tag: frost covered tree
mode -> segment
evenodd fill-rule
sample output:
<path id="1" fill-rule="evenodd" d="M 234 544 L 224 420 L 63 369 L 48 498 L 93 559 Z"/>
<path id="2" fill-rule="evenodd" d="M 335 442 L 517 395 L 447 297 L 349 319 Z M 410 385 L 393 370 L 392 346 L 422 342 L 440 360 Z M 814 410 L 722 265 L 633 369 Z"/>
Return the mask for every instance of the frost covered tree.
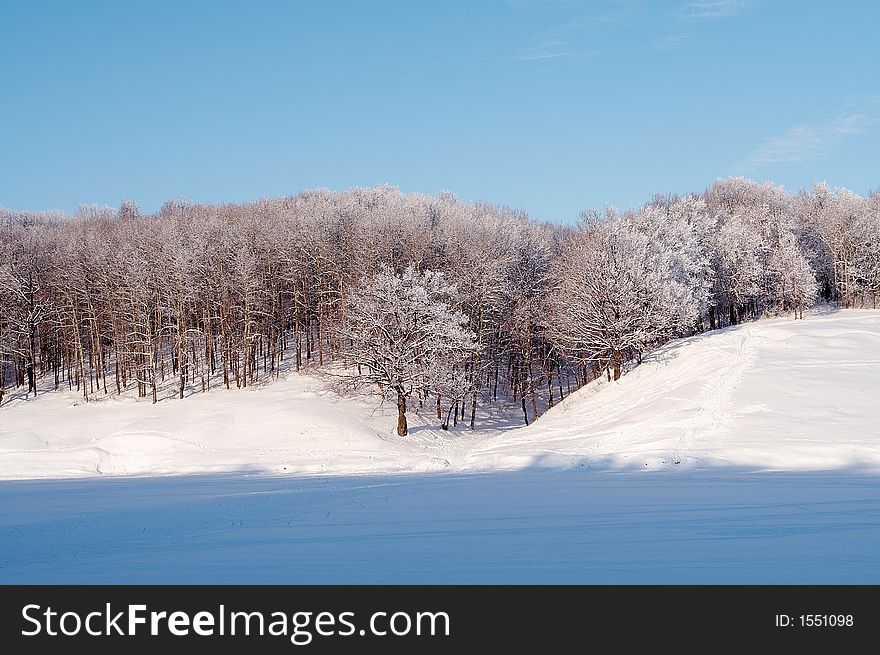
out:
<path id="1" fill-rule="evenodd" d="M 173 199 L 152 215 L 125 201 L 118 209 L 84 206 L 73 217 L 51 212 L 0 212 L 0 394 L 12 386 L 30 396 L 43 376 L 89 401 L 103 394 L 132 392 L 156 402 L 218 387 L 246 387 L 290 369 L 301 371 L 339 363 L 350 345 L 342 336 L 352 298 L 370 274 L 386 266 L 400 275 L 409 267 L 443 274 L 451 289 L 443 300 L 449 312 L 463 315 L 477 346 L 464 360 L 436 358 L 434 370 L 412 385 L 422 405 L 428 402 L 442 420 L 474 422 L 479 402 L 511 401 L 522 406 L 526 422 L 566 392 L 644 350 L 695 330 L 713 329 L 772 312 L 800 310 L 811 302 L 813 276 L 819 297 L 846 306 L 875 307 L 880 284 L 880 195 L 866 198 L 821 184 L 793 196 L 773 184 L 735 178 L 718 181 L 700 195 L 657 197 L 640 209 L 575 226 L 537 222 L 516 209 L 460 202 L 451 194 L 405 194 L 390 186 L 334 192 L 322 188 L 243 204 L 208 205 Z"/>
<path id="2" fill-rule="evenodd" d="M 652 223 L 649 217 L 615 217 L 612 213 L 603 221 L 589 223 L 581 235 L 571 240 L 563 255 L 557 283 L 549 302 L 556 319 L 549 331 L 551 339 L 567 352 L 580 352 L 585 359 L 599 360 L 611 369 L 615 380 L 620 378 L 625 354 L 638 354 L 647 347 L 682 330 L 692 328 L 708 290 L 702 278 L 700 256 L 667 247 L 654 230 L 645 229 Z"/>
<path id="3" fill-rule="evenodd" d="M 872 229 L 865 221 L 876 224 L 877 217 L 870 218 L 870 203 L 846 188 L 830 189 L 826 183 L 818 183 L 808 192 L 802 193 L 797 200 L 801 220 L 814 237 L 816 256 L 813 266 L 822 277 L 828 298 L 845 307 L 853 306 L 858 298 L 863 294 L 863 280 L 859 264 L 866 245 L 870 249 L 870 234 Z"/>
<path id="4" fill-rule="evenodd" d="M 537 388 L 538 384 L 534 368 L 536 356 L 541 351 L 542 339 L 542 326 L 546 325 L 549 317 L 545 305 L 547 294 L 550 287 L 550 272 L 555 253 L 554 246 L 549 234 L 538 225 L 521 224 L 517 226 L 516 238 L 524 243 L 516 249 L 518 254 L 510 269 L 509 306 L 507 310 L 507 325 L 510 342 L 511 373 L 510 380 L 515 402 L 519 386 L 519 396 L 525 423 L 529 423 L 526 399 L 528 395 L 531 405 L 533 419 L 538 417 Z"/>
<path id="5" fill-rule="evenodd" d="M 3 299 L 0 325 L 5 341 L 0 347 L 7 357 L 14 356 L 22 364 L 20 368 L 26 381 L 28 394 L 37 394 L 37 379 L 40 349 L 39 334 L 51 317 L 54 303 L 47 287 L 48 265 L 49 261 L 46 245 L 42 240 L 43 234 L 36 228 L 8 223 L 0 270 L 0 295 Z"/>
<path id="6" fill-rule="evenodd" d="M 781 311 L 792 310 L 796 318 L 803 318 L 803 309 L 812 305 L 817 296 L 818 288 L 814 272 L 793 235 L 789 233 L 782 236 L 778 245 L 771 258 L 770 265 L 771 269 L 778 277 L 777 284 L 779 292 L 779 307 Z"/>
<path id="7" fill-rule="evenodd" d="M 395 398 L 398 410 L 397 435 L 407 435 L 407 398 L 413 393 L 443 385 L 456 369 L 462 367 L 476 350 L 475 334 L 467 327 L 467 316 L 451 308 L 451 299 L 457 289 L 449 284 L 441 272 L 418 271 L 412 263 L 401 273 L 397 274 L 387 265 L 349 291 L 345 302 L 344 317 L 337 334 L 341 350 L 341 361 L 346 370 L 341 375 L 346 382 L 355 386 L 374 386 L 385 396 Z"/>
<path id="8" fill-rule="evenodd" d="M 866 204 L 865 209 L 857 223 L 856 230 L 859 247 L 856 253 L 857 266 L 863 292 L 863 307 L 877 308 L 877 297 L 880 292 L 880 191 L 873 194 Z"/>
<path id="9" fill-rule="evenodd" d="M 730 325 L 736 324 L 746 316 L 756 317 L 765 309 L 766 300 L 775 297 L 773 286 L 775 281 L 769 268 L 769 260 L 777 243 L 780 230 L 789 229 L 790 209 L 789 199 L 781 188 L 768 183 L 761 184 L 740 177 L 716 181 L 705 194 L 708 208 L 717 221 L 714 243 L 716 254 L 715 295 L 714 302 L 720 314 L 726 313 Z"/>
<path id="10" fill-rule="evenodd" d="M 667 301 L 674 314 L 667 322 L 667 326 L 678 330 L 687 329 L 697 324 L 701 326 L 711 307 L 711 291 L 714 280 L 713 263 L 717 256 L 712 239 L 717 223 L 716 218 L 709 213 L 704 199 L 693 195 L 682 197 L 656 198 L 640 211 L 629 215 L 634 227 L 647 236 L 652 244 L 655 257 L 666 272 L 668 291 L 672 294 Z"/>
<path id="11" fill-rule="evenodd" d="M 463 407 L 467 399 L 461 396 L 465 387 L 470 391 L 470 427 L 475 427 L 477 401 L 480 391 L 485 389 L 487 397 L 496 398 L 504 346 L 501 342 L 502 329 L 511 299 L 517 248 L 514 230 L 488 206 L 480 207 L 479 220 L 474 221 L 472 213 L 446 195 L 433 208 L 435 225 L 442 225 L 445 239 L 435 244 L 435 251 L 444 260 L 456 263 L 446 269 L 447 279 L 457 288 L 456 297 L 460 310 L 468 316 L 470 328 L 474 331 L 479 346 L 468 370 L 471 381 L 467 384 L 460 384 L 454 380 L 448 385 L 453 393 L 444 393 L 443 388 L 437 387 L 438 417 L 448 426 L 450 413 L 455 411 L 455 402 L 461 402 Z M 448 406 L 444 412 L 440 406 L 445 402 Z"/>
<path id="12" fill-rule="evenodd" d="M 729 321 L 732 326 L 740 321 L 741 307 L 761 293 L 761 281 L 764 270 L 761 264 L 762 245 L 759 235 L 748 227 L 748 223 L 734 216 L 723 224 L 717 234 L 716 248 L 720 265 L 717 275 L 719 285 L 726 295 L 729 314 Z"/>

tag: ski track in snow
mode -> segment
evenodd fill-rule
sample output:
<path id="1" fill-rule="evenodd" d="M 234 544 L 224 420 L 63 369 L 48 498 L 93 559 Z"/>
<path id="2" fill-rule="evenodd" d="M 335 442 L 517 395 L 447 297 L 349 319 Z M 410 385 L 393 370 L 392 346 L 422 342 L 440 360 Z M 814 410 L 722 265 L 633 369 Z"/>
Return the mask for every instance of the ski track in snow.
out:
<path id="1" fill-rule="evenodd" d="M 755 323 L 743 326 L 735 352 L 731 352 L 732 348 L 713 348 L 710 353 L 723 359 L 722 369 L 713 373 L 700 392 L 698 398 L 699 410 L 693 426 L 686 429 L 672 457 L 672 464 L 677 465 L 683 462 L 683 453 L 690 451 L 697 445 L 701 437 L 723 437 L 729 434 L 733 420 L 733 397 L 735 392 L 743 383 L 746 373 L 756 360 L 757 352 L 755 341 L 762 338 L 757 334 L 759 328 Z"/>

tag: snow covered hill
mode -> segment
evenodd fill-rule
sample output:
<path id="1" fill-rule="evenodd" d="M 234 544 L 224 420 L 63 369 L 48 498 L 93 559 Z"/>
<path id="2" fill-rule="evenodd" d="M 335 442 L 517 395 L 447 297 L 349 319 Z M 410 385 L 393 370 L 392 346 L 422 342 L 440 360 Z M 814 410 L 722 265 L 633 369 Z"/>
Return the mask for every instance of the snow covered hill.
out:
<path id="1" fill-rule="evenodd" d="M 799 321 L 784 319 L 765 320 L 674 342 L 655 352 L 618 382 L 598 381 L 571 395 L 529 427 L 518 427 L 517 415 L 482 417 L 480 430 L 439 431 L 433 418 L 411 413 L 411 434 L 403 439 L 393 434 L 395 407 L 377 408 L 372 399 L 336 398 L 314 377 L 293 375 L 261 388 L 238 391 L 217 391 L 153 405 L 130 398 L 110 398 L 82 405 L 72 393 L 48 393 L 31 400 L 14 400 L 0 409 L 0 479 L 233 472 L 240 471 L 279 474 L 354 474 L 581 466 L 630 469 L 734 467 L 765 470 L 807 470 L 848 469 L 880 471 L 880 311 L 823 311 Z"/>
<path id="2" fill-rule="evenodd" d="M 579 390 L 528 428 L 488 440 L 468 454 L 467 464 L 484 468 L 515 468 L 538 465 L 559 466 L 590 465 L 618 468 L 699 467 L 733 466 L 772 470 L 820 470 L 841 468 L 880 470 L 880 311 L 827 311 L 801 320 L 763 320 L 674 342 L 652 353 L 643 364 L 615 383 L 597 382 Z"/>

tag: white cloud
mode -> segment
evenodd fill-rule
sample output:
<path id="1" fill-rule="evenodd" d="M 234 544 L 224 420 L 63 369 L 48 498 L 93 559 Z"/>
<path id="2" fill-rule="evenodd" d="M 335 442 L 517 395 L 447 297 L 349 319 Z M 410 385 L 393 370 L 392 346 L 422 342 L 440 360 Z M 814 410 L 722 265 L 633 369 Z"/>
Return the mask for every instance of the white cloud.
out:
<path id="1" fill-rule="evenodd" d="M 686 50 L 691 44 L 691 36 L 687 34 L 676 34 L 663 37 L 654 42 L 652 48 L 655 50 L 668 51 Z"/>
<path id="2" fill-rule="evenodd" d="M 743 171 L 759 169 L 778 164 L 795 164 L 819 158 L 831 147 L 848 136 L 863 133 L 873 124 L 879 122 L 880 118 L 866 113 L 859 113 L 839 117 L 826 122 L 796 126 L 780 135 L 768 138 L 761 143 L 757 148 L 739 167 Z"/>
<path id="3" fill-rule="evenodd" d="M 530 61 L 536 61 L 563 58 L 570 56 L 570 53 L 564 52 L 548 52 L 546 53 L 527 53 L 513 57 L 514 61 L 521 61 L 525 62 Z"/>
<path id="4" fill-rule="evenodd" d="M 518 54 L 506 57 L 507 60 L 524 62 L 593 56 L 599 54 L 594 50 L 589 50 L 584 47 L 586 35 L 591 28 L 623 23 L 640 11 L 641 4 L 634 0 L 595 0 L 586 4 L 579 0 L 506 0 L 509 6 L 515 9 L 526 10 L 538 9 L 549 6 L 554 6 L 562 11 L 566 18 L 533 34 L 530 40 L 532 45 L 525 44 Z"/>
<path id="5" fill-rule="evenodd" d="M 534 61 L 563 58 L 570 56 L 569 42 L 561 40 L 548 40 L 539 40 L 536 44 L 517 55 L 511 58 L 516 61 Z"/>
<path id="6" fill-rule="evenodd" d="M 702 20 L 734 16 L 741 12 L 750 4 L 750 0 L 700 0 L 702 1 L 692 2 L 686 5 L 682 13 L 682 18 L 693 20 Z"/>

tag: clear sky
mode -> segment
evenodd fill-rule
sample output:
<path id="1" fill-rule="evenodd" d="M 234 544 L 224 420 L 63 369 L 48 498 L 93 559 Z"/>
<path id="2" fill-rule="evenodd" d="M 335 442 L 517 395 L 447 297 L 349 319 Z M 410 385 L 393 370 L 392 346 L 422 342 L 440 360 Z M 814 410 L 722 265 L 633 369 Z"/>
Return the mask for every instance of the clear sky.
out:
<path id="1" fill-rule="evenodd" d="M 572 222 L 585 207 L 641 205 L 656 192 L 702 191 L 714 178 L 740 174 L 797 189 L 820 179 L 864 194 L 880 185 L 880 4 L 874 1 L 764 0 L 444 0 L 312 0 L 264 2 L 0 0 L 0 207 L 74 211 L 79 204 L 117 204 L 128 198 L 150 212 L 170 197 L 217 203 L 291 194 L 310 187 L 346 188 L 387 182 L 406 191 L 452 191 L 465 201 L 482 200 L 523 208 L 537 218 Z"/>

